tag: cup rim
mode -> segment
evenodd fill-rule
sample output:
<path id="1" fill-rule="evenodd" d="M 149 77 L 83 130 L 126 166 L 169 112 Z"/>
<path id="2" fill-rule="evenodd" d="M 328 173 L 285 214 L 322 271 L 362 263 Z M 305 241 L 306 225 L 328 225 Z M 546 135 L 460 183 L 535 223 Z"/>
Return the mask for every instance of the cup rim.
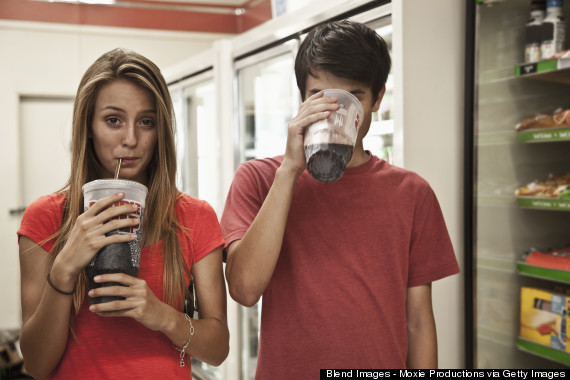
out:
<path id="1" fill-rule="evenodd" d="M 330 96 L 337 97 L 333 94 L 336 92 L 340 93 L 341 95 L 349 97 L 353 101 L 360 112 L 359 113 L 363 119 L 364 115 L 364 111 L 361 103 L 355 95 L 343 89 L 331 88 L 332 89 L 327 89 L 323 90 L 325 96 Z"/>
<path id="2" fill-rule="evenodd" d="M 144 185 L 138 182 L 130 180 L 122 179 L 98 179 L 84 184 L 82 187 L 82 192 L 84 192 L 92 187 L 96 185 L 105 184 L 109 186 L 118 185 L 130 185 L 138 188 L 138 190 L 141 190 L 148 194 L 148 188 Z"/>

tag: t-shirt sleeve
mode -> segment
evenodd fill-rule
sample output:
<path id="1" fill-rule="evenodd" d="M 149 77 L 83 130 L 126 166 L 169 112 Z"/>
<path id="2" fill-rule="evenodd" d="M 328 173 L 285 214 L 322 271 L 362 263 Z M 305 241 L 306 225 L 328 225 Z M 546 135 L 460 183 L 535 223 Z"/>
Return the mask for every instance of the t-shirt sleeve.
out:
<path id="1" fill-rule="evenodd" d="M 240 165 L 236 171 L 232 184 L 229 190 L 221 220 L 221 228 L 227 245 L 231 244 L 233 241 L 241 239 L 246 233 L 256 216 L 263 203 L 264 199 L 259 192 L 259 183 L 258 179 L 254 174 L 254 169 L 247 162 Z"/>
<path id="2" fill-rule="evenodd" d="M 23 215 L 21 225 L 17 232 L 19 241 L 20 236 L 25 236 L 41 246 L 46 251 L 50 252 L 54 245 L 56 239 L 52 237 L 60 228 L 62 220 L 62 209 L 63 205 L 61 202 L 64 198 L 58 199 L 53 196 L 43 196 L 27 207 Z"/>
<path id="3" fill-rule="evenodd" d="M 213 208 L 205 201 L 201 201 L 202 204 L 197 217 L 195 225 L 190 227 L 193 232 L 194 262 L 197 262 L 206 256 L 210 252 L 219 247 L 224 245 L 224 241 L 222 235 L 219 222 L 216 214 Z"/>
<path id="4" fill-rule="evenodd" d="M 414 216 L 410 249 L 409 273 L 408 280 L 408 287 L 418 286 L 455 274 L 459 273 L 459 268 L 448 232 L 439 203 L 432 189 L 428 185 L 423 198 L 417 206 Z"/>

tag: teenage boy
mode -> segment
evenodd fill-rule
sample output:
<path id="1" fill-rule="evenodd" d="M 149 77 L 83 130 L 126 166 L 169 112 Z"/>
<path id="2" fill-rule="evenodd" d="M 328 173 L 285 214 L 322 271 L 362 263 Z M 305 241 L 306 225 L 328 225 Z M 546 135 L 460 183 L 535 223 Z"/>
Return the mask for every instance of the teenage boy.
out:
<path id="1" fill-rule="evenodd" d="M 230 189 L 221 222 L 227 244 L 226 274 L 231 296 L 244 306 L 253 306 L 263 295 L 257 379 L 285 379 L 318 378 L 320 368 L 435 368 L 437 364 L 436 332 L 431 299 L 431 282 L 459 272 L 458 266 L 438 202 L 429 184 L 415 173 L 393 166 L 364 150 L 362 140 L 369 130 L 372 114 L 379 109 L 391 63 L 387 47 L 383 39 L 365 25 L 347 21 L 326 23 L 314 29 L 301 44 L 295 63 L 296 80 L 303 100 L 297 116 L 289 123 L 285 155 L 240 164 Z M 363 106 L 364 116 L 351 160 L 343 176 L 338 181 L 326 184 L 315 181 L 306 170 L 303 142 L 304 129 L 339 108 L 335 98 L 323 96 L 322 90 L 332 88 L 343 89 L 355 95 Z"/>

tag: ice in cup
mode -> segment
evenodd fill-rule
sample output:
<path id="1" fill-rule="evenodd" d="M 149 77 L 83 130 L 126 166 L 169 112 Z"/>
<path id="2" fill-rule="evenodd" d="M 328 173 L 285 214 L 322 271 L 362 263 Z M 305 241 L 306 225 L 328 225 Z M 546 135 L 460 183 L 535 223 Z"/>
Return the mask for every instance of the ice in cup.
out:
<path id="1" fill-rule="evenodd" d="M 324 89 L 324 96 L 337 97 L 340 108 L 326 119 L 317 122 L 307 127 L 304 137 L 304 148 L 307 168 L 311 176 L 318 181 L 326 183 L 333 182 L 341 178 L 352 155 L 358 132 L 364 113 L 361 103 L 354 95 L 349 92 L 338 89 Z"/>
<path id="2" fill-rule="evenodd" d="M 136 233 L 137 238 L 130 242 L 111 244 L 104 247 L 98 252 L 86 269 L 88 290 L 100 287 L 121 285 L 113 282 L 95 283 L 92 279 L 97 275 L 112 273 L 124 273 L 134 277 L 138 276 L 142 245 L 143 219 L 146 196 L 148 191 L 147 187 L 137 182 L 119 179 L 102 179 L 87 183 L 82 187 L 84 199 L 84 212 L 98 200 L 112 194 L 123 192 L 126 196 L 120 201 L 110 207 L 120 206 L 126 204 L 135 204 L 139 207 L 135 213 L 119 215 L 119 219 L 135 217 L 140 220 L 139 226 L 128 227 L 113 231 L 106 235 Z M 112 296 L 90 298 L 90 305 L 124 298 Z"/>

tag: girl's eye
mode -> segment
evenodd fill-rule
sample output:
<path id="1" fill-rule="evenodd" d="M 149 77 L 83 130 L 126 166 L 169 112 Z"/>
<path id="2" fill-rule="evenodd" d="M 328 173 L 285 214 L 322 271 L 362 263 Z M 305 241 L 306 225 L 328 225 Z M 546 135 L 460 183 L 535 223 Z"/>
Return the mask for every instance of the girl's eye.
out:
<path id="1" fill-rule="evenodd" d="M 141 124 L 146 127 L 148 127 L 150 128 L 154 126 L 154 120 L 152 119 L 143 119 L 142 121 L 141 119 Z"/>
<path id="2" fill-rule="evenodd" d="M 106 123 L 112 126 L 118 126 L 119 122 L 119 119 L 115 117 L 109 117 L 106 119 Z"/>

